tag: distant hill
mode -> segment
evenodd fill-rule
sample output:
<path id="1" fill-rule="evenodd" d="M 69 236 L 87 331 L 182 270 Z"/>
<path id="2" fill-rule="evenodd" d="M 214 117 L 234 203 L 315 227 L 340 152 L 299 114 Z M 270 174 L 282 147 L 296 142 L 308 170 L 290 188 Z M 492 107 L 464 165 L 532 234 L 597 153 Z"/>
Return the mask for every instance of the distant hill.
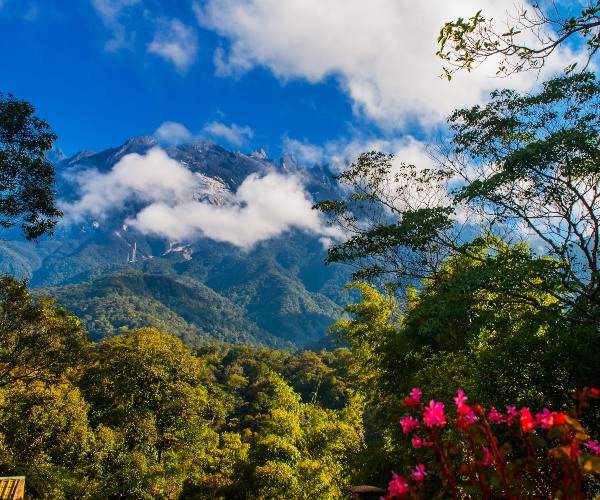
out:
<path id="1" fill-rule="evenodd" d="M 349 279 L 349 271 L 339 266 L 323 266 L 326 251 L 316 235 L 293 230 L 259 243 L 247 250 L 206 238 L 189 241 L 172 241 L 140 233 L 124 223 L 138 208 L 135 199 L 98 218 L 88 217 L 72 225 L 60 224 L 55 236 L 33 244 L 15 238 L 0 241 L 0 271 L 28 279 L 37 293 L 51 297 L 80 317 L 95 340 L 130 328 L 152 326 L 177 335 L 193 346 L 213 340 L 281 348 L 303 347 L 321 340 L 327 329 L 339 316 L 341 307 L 349 300 L 340 289 Z M 327 166 L 303 167 L 285 155 L 279 162 L 266 158 L 263 152 L 248 155 L 229 151 L 211 142 L 198 142 L 164 149 L 166 153 L 203 179 L 202 187 L 192 194 L 196 200 L 217 205 L 230 203 L 239 185 L 251 174 L 261 175 L 273 171 L 300 176 L 315 201 L 336 196 L 337 190 Z M 80 196 L 77 179 L 91 169 L 97 173 L 107 173 L 124 157 L 133 153 L 142 155 L 159 146 L 151 137 L 139 137 L 126 142 L 123 146 L 96 153 L 85 151 L 56 163 L 58 198 L 73 203 Z"/>

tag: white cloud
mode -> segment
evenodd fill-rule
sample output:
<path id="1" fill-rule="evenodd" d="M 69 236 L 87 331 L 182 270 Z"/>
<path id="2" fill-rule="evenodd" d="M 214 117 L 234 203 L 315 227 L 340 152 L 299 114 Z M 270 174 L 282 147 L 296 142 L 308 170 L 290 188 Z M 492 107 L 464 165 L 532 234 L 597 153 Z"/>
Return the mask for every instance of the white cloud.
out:
<path id="1" fill-rule="evenodd" d="M 313 203 L 299 177 L 273 172 L 261 177 L 253 173 L 241 184 L 236 193 L 229 195 L 230 203 L 217 206 L 206 202 L 197 202 L 196 193 L 203 188 L 206 179 L 199 174 L 194 174 L 182 164 L 168 157 L 164 151 L 155 148 L 144 156 L 133 154 L 125 156 L 107 173 L 88 171 L 82 174 L 79 181 L 81 197 L 77 202 L 62 205 L 66 222 L 77 222 L 87 215 L 98 219 L 111 210 L 131 206 L 128 202 L 135 201 L 141 209 L 126 220 L 125 224 L 142 232 L 178 241 L 189 241 L 204 236 L 219 241 L 227 242 L 245 249 L 250 248 L 258 242 L 268 239 L 294 228 L 309 232 L 330 239 L 340 237 L 339 232 L 322 224 L 319 214 L 311 208 Z"/>
<path id="2" fill-rule="evenodd" d="M 531 86 L 532 72 L 501 81 L 489 78 L 495 68 L 495 61 L 487 61 L 483 68 L 471 74 L 460 73 L 450 83 L 437 77 L 442 71 L 442 63 L 436 56 L 438 33 L 445 22 L 460 17 L 469 17 L 481 9 L 489 17 L 506 18 L 506 10 L 513 10 L 513 0 L 463 0 L 457 1 L 433 0 L 422 2 L 407 0 L 278 0 L 206 0 L 202 5 L 196 4 L 195 9 L 200 25 L 217 32 L 229 41 L 228 49 L 218 49 L 214 56 L 218 74 L 223 75 L 240 74 L 258 66 L 268 68 L 282 80 L 300 78 L 316 84 L 333 75 L 352 100 L 355 112 L 375 121 L 384 129 L 401 129 L 414 120 L 425 126 L 443 121 L 454 108 L 473 104 L 486 98 L 489 91 L 503 84 L 525 89 Z M 548 71 L 561 70 L 566 62 L 557 56 Z"/>
<path id="3" fill-rule="evenodd" d="M 224 142 L 229 145 L 236 147 L 246 146 L 254 136 L 253 130 L 248 126 L 239 126 L 235 124 L 227 125 L 221 122 L 213 121 L 205 124 L 200 132 L 196 134 L 192 133 L 187 127 L 180 123 L 171 121 L 167 121 L 162 123 L 154 133 L 155 137 L 164 144 L 180 144 L 197 140 L 214 140 L 217 142 Z"/>
<path id="4" fill-rule="evenodd" d="M 127 32 L 121 21 L 122 13 L 128 8 L 140 4 L 142 0 L 91 0 L 93 6 L 105 25 L 112 32 L 112 38 L 105 43 L 105 50 L 112 51 L 119 49 L 126 44 Z"/>
<path id="5" fill-rule="evenodd" d="M 151 150 L 144 156 L 136 154 L 131 154 L 124 157 L 107 173 L 101 173 L 95 170 L 89 170 L 80 175 L 78 180 L 79 184 L 80 200 L 70 204 L 63 204 L 63 208 L 67 222 L 72 221 L 76 222 L 86 215 L 101 217 L 112 209 L 121 209 L 128 200 L 136 200 L 145 203 L 156 203 L 184 197 L 196 183 L 195 175 L 178 162 L 168 157 L 164 151 L 156 148 Z"/>
<path id="6" fill-rule="evenodd" d="M 263 177 L 252 174 L 244 181 L 235 194 L 237 205 L 218 206 L 190 201 L 176 204 L 158 203 L 148 206 L 127 223 L 143 232 L 165 237 L 171 240 L 190 240 L 202 235 L 217 241 L 227 242 L 245 249 L 250 248 L 258 242 L 274 237 L 290 229 L 295 228 L 331 237 L 338 235 L 335 231 L 322 225 L 319 214 L 311 209 L 313 202 L 305 192 L 300 178 L 271 173 Z"/>
<path id="7" fill-rule="evenodd" d="M 195 137 L 185 126 L 177 122 L 167 121 L 168 122 L 163 122 L 155 132 L 154 135 L 158 140 L 164 143 L 177 145 L 192 141 Z"/>
<path id="8" fill-rule="evenodd" d="M 284 152 L 289 154 L 301 163 L 308 165 L 312 165 L 325 160 L 325 151 L 323 147 L 309 143 L 305 141 L 300 141 L 284 135 L 283 140 L 282 148 Z"/>
<path id="9" fill-rule="evenodd" d="M 148 46 L 148 51 L 161 57 L 172 63 L 181 72 L 185 72 L 194 61 L 198 50 L 198 43 L 196 35 L 193 29 L 184 25 L 180 20 L 176 19 L 159 21 L 157 30 L 152 41 Z"/>
<path id="10" fill-rule="evenodd" d="M 214 121 L 206 124 L 203 128 L 203 133 L 214 139 L 222 139 L 231 145 L 238 147 L 242 146 L 248 143 L 249 140 L 253 138 L 254 134 L 251 128 L 247 126 L 242 127 L 235 124 L 228 126 L 222 123 Z"/>
<path id="11" fill-rule="evenodd" d="M 352 139 L 342 139 L 330 141 L 321 146 L 284 136 L 282 142 L 282 150 L 289 154 L 302 163 L 309 164 L 320 162 L 329 162 L 333 170 L 343 170 L 351 163 L 357 160 L 360 154 L 369 151 L 380 151 L 386 154 L 394 154 L 394 164 L 412 164 L 420 168 L 430 168 L 435 165 L 427 150 L 427 143 L 417 140 L 409 135 L 389 139 L 373 137 L 356 137 Z"/>

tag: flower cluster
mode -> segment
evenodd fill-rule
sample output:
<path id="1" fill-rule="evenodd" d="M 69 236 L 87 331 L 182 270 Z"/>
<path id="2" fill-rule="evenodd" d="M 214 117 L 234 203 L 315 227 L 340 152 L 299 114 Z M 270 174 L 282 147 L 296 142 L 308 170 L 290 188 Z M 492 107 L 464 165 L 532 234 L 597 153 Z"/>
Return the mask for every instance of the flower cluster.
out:
<path id="1" fill-rule="evenodd" d="M 415 387 L 405 400 L 405 405 L 417 414 L 417 418 L 408 415 L 399 421 L 404 434 L 412 434 L 412 444 L 414 448 L 432 447 L 438 460 L 433 465 L 437 470 L 437 474 L 427 474 L 425 465 L 420 464 L 405 478 L 393 472 L 393 476 L 386 499 L 411 497 L 425 497 L 426 482 L 435 482 L 434 489 L 441 496 L 446 493 L 457 499 L 466 491 L 479 490 L 483 497 L 504 495 L 508 498 L 514 498 L 512 491 L 530 492 L 532 496 L 573 496 L 579 498 L 585 473 L 600 474 L 600 444 L 587 435 L 578 420 L 581 410 L 586 407 L 588 398 L 599 398 L 600 390 L 593 388 L 586 388 L 574 394 L 579 406 L 572 414 L 553 412 L 546 408 L 535 414 L 526 406 L 518 410 L 513 406 L 507 406 L 504 413 L 492 406 L 487 410 L 478 405 L 470 406 L 463 391 L 459 390 L 453 399 L 456 404 L 456 417 L 449 417 L 442 402 L 431 400 L 427 406 L 421 402 L 422 391 Z M 512 445 L 499 445 L 499 440 L 492 432 L 492 424 L 498 433 L 504 427 L 507 432 L 515 433 L 521 443 L 522 449 L 518 454 L 530 457 L 527 461 L 512 459 Z M 459 430 L 463 437 L 460 445 L 440 438 L 446 424 Z M 545 441 L 531 437 L 537 432 L 547 432 L 547 439 L 559 444 L 543 453 L 539 448 Z M 541 470 L 548 466 L 562 470 L 563 476 L 542 474 Z M 450 455 L 463 454 L 460 460 L 449 460 Z M 553 477 L 554 484 L 544 484 L 548 477 Z"/>

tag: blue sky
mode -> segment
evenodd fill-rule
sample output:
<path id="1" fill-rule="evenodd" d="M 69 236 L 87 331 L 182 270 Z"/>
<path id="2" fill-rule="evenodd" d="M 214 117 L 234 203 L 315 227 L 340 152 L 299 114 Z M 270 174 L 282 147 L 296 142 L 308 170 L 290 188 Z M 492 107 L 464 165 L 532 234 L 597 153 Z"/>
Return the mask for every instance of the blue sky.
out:
<path id="1" fill-rule="evenodd" d="M 443 123 L 451 109 L 481 102 L 492 89 L 505 84 L 522 89 L 532 86 L 532 75 L 518 76 L 501 82 L 489 77 L 493 70 L 459 75 L 450 83 L 438 78 L 443 65 L 435 58 L 436 36 L 444 21 L 479 11 L 502 14 L 512 6 L 512 1 L 473 0 L 416 2 L 405 0 L 182 0 L 167 2 L 156 0 L 0 0 L 0 90 L 34 103 L 39 116 L 46 119 L 60 138 L 57 145 L 69 156 L 82 149 L 100 150 L 119 145 L 132 136 L 155 135 L 164 143 L 209 138 L 229 148 L 248 152 L 264 148 L 272 158 L 286 150 L 307 163 L 357 155 L 361 150 L 378 149 L 405 155 L 404 161 L 423 158 L 422 145 Z M 559 53 L 549 71 L 560 69 L 565 59 Z"/>

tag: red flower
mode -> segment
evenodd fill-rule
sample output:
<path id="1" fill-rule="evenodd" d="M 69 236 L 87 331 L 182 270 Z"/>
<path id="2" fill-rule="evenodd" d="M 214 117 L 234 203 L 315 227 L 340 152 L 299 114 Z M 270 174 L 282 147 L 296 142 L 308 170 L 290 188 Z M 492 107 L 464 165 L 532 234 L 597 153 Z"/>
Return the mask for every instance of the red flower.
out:
<path id="1" fill-rule="evenodd" d="M 417 434 L 414 434 L 412 440 L 412 446 L 415 448 L 428 447 L 433 446 L 433 443 L 427 438 L 424 440 L 420 438 Z"/>
<path id="2" fill-rule="evenodd" d="M 489 415 L 491 421 L 497 423 L 501 423 L 505 420 L 502 414 L 498 412 L 496 408 L 492 406 L 490 406 L 490 410 Z"/>
<path id="3" fill-rule="evenodd" d="M 551 412 L 546 408 L 544 408 L 542 413 L 536 414 L 536 423 L 545 429 L 550 429 L 556 425 L 560 425 L 564 424 L 564 414 L 562 413 Z"/>
<path id="4" fill-rule="evenodd" d="M 583 445 L 589 448 L 591 452 L 598 456 L 599 454 L 600 456 L 600 444 L 595 442 L 591 440 L 587 442 Z"/>
<path id="5" fill-rule="evenodd" d="M 521 413 L 520 422 L 524 431 L 529 432 L 534 429 L 536 424 L 531 413 L 529 409 L 523 406 Z"/>
<path id="6" fill-rule="evenodd" d="M 419 464 L 416 469 L 412 469 L 411 471 L 413 478 L 417 481 L 423 481 L 425 477 L 427 474 L 425 471 L 425 467 L 423 464 Z"/>
<path id="7" fill-rule="evenodd" d="M 506 408 L 507 412 L 506 416 L 506 420 L 505 420 L 507 425 L 510 426 L 512 425 L 513 421 L 518 415 L 514 406 L 508 406 L 507 404 Z"/>
<path id="8" fill-rule="evenodd" d="M 389 482 L 389 493 L 391 497 L 403 498 L 408 491 L 408 485 L 405 479 L 397 474 L 392 470 L 393 480 Z"/>
<path id="9" fill-rule="evenodd" d="M 420 397 L 423 393 L 417 388 L 413 388 L 410 394 L 405 400 L 405 405 L 408 407 L 414 407 L 420 404 Z"/>
<path id="10" fill-rule="evenodd" d="M 490 452 L 489 448 L 485 446 L 482 447 L 482 448 L 485 454 L 485 455 L 482 465 L 487 466 L 493 464 L 495 461 L 494 457 Z"/>

